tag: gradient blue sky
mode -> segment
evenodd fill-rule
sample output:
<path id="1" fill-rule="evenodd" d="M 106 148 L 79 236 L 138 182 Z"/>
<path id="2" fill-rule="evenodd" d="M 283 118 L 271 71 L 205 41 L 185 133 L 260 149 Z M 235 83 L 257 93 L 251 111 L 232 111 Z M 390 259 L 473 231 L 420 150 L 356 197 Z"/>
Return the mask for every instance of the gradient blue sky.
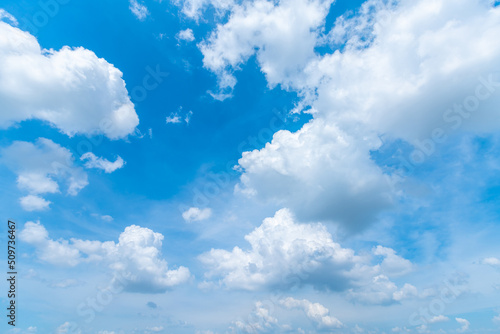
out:
<path id="1" fill-rule="evenodd" d="M 4 333 L 500 333 L 500 227 L 500 124 L 498 113 L 500 102 L 500 9 L 493 0 L 342 1 L 320 0 L 244 1 L 220 0 L 138 1 L 0 1 L 0 175 L 2 215 L 18 222 L 18 321 L 15 329 L 2 322 Z M 6 243 L 6 228 L 0 238 Z"/>

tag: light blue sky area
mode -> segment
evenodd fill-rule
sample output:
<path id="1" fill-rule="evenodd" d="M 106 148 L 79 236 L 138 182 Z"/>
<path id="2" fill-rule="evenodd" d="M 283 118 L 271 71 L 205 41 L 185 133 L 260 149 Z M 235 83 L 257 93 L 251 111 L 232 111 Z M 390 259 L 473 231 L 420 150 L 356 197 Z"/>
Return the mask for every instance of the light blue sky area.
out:
<path id="1" fill-rule="evenodd" d="M 11 333 L 413 333 L 500 333 L 500 227 L 500 145 L 498 112 L 500 103 L 500 47 L 495 39 L 500 31 L 500 9 L 490 0 L 346 1 L 310 0 L 254 1 L 195 0 L 165 1 L 16 1 L 0 1 L 0 181 L 3 218 L 17 221 L 18 304 L 16 329 L 1 320 L 2 332 Z M 1 304 L 4 311 L 9 301 L 2 292 Z M 2 243 L 8 241 L 3 228 Z"/>

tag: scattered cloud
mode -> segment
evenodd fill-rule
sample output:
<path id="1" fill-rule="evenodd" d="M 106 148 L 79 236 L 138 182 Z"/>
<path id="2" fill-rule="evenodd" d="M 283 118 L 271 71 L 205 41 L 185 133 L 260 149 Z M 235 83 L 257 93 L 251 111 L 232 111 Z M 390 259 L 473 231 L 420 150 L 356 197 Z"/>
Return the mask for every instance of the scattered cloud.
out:
<path id="1" fill-rule="evenodd" d="M 180 6 L 183 13 L 186 16 L 197 21 L 199 20 L 203 10 L 204 10 L 210 6 L 215 9 L 215 10 L 219 15 L 223 14 L 233 7 L 235 1 L 231 0 L 176 0 L 173 2 Z"/>
<path id="2" fill-rule="evenodd" d="M 166 122 L 167 124 L 171 123 L 175 124 L 182 123 L 183 121 L 187 124 L 189 124 L 191 118 L 194 112 L 190 111 L 184 113 L 181 106 L 178 110 L 177 112 L 173 112 L 168 116 L 166 118 Z"/>
<path id="3" fill-rule="evenodd" d="M 68 333 L 75 334 L 81 334 L 81 329 L 76 324 L 68 322 L 65 322 L 56 329 L 56 334 L 70 334 Z"/>
<path id="4" fill-rule="evenodd" d="M 80 158 L 81 161 L 85 161 L 84 167 L 89 168 L 95 168 L 104 170 L 107 173 L 111 173 L 118 169 L 122 168 L 125 163 L 123 159 L 119 156 L 117 158 L 114 163 L 108 160 L 97 156 L 91 152 L 88 152 L 83 154 Z"/>
<path id="5" fill-rule="evenodd" d="M 73 156 L 71 152 L 50 140 L 45 138 L 38 138 L 34 144 L 29 142 L 15 141 L 8 147 L 0 149 L 0 161 L 12 171 L 17 174 L 17 185 L 19 189 L 26 191 L 31 195 L 26 196 L 21 199 L 21 204 L 25 209 L 29 211 L 46 209 L 50 203 L 39 196 L 40 194 L 53 193 L 60 193 L 60 184 L 65 184 L 67 194 L 74 196 L 88 184 L 87 175 L 82 168 L 74 165 Z"/>
<path id="6" fill-rule="evenodd" d="M 278 321 L 275 317 L 271 316 L 269 308 L 260 301 L 256 302 L 253 310 L 247 321 L 243 321 L 239 320 L 234 322 L 234 328 L 237 332 L 248 333 L 253 333 L 266 332 L 271 331 L 277 327 Z"/>
<path id="7" fill-rule="evenodd" d="M 196 207 L 192 207 L 182 213 L 182 215 L 183 219 L 187 222 L 200 221 L 205 220 L 211 217 L 213 211 L 209 208 L 200 209 Z"/>
<path id="8" fill-rule="evenodd" d="M 195 38 L 192 29 L 187 28 L 187 29 L 179 31 L 178 35 L 177 33 L 177 38 L 180 40 L 185 40 L 183 41 L 191 42 L 195 40 Z"/>
<path id="9" fill-rule="evenodd" d="M 129 8 L 134 15 L 140 20 L 143 21 L 149 15 L 149 11 L 145 5 L 140 3 L 136 0 L 130 0 L 129 3 Z"/>

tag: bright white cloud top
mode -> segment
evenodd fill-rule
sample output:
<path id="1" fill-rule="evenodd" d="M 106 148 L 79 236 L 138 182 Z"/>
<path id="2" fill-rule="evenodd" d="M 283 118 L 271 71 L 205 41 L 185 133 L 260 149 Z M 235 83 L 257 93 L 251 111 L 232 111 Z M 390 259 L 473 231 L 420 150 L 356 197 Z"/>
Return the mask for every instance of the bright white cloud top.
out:
<path id="1" fill-rule="evenodd" d="M 123 138 L 134 132 L 139 120 L 129 96 L 120 71 L 103 59 L 98 57 L 91 51 L 80 47 L 76 48 L 64 47 L 60 51 L 42 49 L 34 36 L 0 20 L 0 61 L 3 65 L 0 70 L 0 98 L 2 102 L 2 108 L 0 112 L 0 127 L 6 128 L 27 119 L 39 119 L 47 122 L 69 136 L 77 134 L 103 134 L 111 139 Z"/>

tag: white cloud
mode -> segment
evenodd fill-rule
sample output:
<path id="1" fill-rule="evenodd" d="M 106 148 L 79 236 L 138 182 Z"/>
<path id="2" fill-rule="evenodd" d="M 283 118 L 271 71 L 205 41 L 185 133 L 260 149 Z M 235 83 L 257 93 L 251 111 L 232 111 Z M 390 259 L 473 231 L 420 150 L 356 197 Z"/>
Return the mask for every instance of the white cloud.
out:
<path id="1" fill-rule="evenodd" d="M 176 124 L 180 123 L 184 121 L 188 125 L 193 114 L 193 112 L 189 111 L 185 113 L 182 111 L 182 107 L 181 106 L 177 112 L 173 112 L 168 116 L 166 118 L 166 123 L 169 124 L 169 123 Z"/>
<path id="2" fill-rule="evenodd" d="M 0 150 L 0 161 L 17 175 L 17 185 L 19 189 L 29 192 L 31 196 L 24 197 L 21 201 L 22 206 L 29 211 L 39 209 L 47 208 L 49 203 L 42 198 L 36 195 L 48 193 L 60 193 L 60 184 L 66 184 L 67 194 L 74 196 L 83 188 L 88 184 L 87 175 L 81 167 L 76 167 L 73 162 L 73 156 L 69 150 L 64 148 L 50 140 L 45 138 L 38 138 L 35 144 L 27 142 L 15 141 L 9 146 Z"/>
<path id="3" fill-rule="evenodd" d="M 210 208 L 200 209 L 196 207 L 192 207 L 190 208 L 184 212 L 182 214 L 183 219 L 188 222 L 205 220 L 211 217 L 212 213 L 212 211 Z"/>
<path id="4" fill-rule="evenodd" d="M 170 115 L 166 117 L 166 121 L 167 125 L 169 123 L 177 124 L 175 123 L 181 123 L 181 119 L 179 115 L 176 113 L 171 113 Z"/>
<path id="5" fill-rule="evenodd" d="M 130 0 L 129 3 L 129 8 L 132 12 L 139 20 L 143 21 L 149 14 L 149 12 L 147 8 L 144 4 L 140 4 L 137 0 Z"/>
<path id="6" fill-rule="evenodd" d="M 457 332 L 464 332 L 468 330 L 470 325 L 470 322 L 468 320 L 461 318 L 455 318 L 455 319 L 461 326 L 462 327 L 458 329 Z"/>
<path id="7" fill-rule="evenodd" d="M 262 149 L 244 153 L 239 163 L 244 172 L 241 178 L 241 184 L 236 188 L 247 194 L 258 194 L 258 198 L 266 201 L 272 201 L 279 205 L 290 207 L 304 220 L 327 220 L 339 222 L 349 230 L 358 230 L 373 221 L 379 212 L 391 205 L 391 190 L 382 172 L 370 158 L 369 150 L 378 147 L 379 143 L 363 143 L 343 132 L 335 126 L 318 119 L 312 121 L 295 133 L 283 130 L 274 134 L 273 140 Z"/>
<path id="8" fill-rule="evenodd" d="M 482 264 L 489 265 L 493 267 L 500 267 L 500 260 L 497 258 L 493 257 L 489 257 L 482 260 Z"/>
<path id="9" fill-rule="evenodd" d="M 48 209 L 51 202 L 44 199 L 38 196 L 34 195 L 27 195 L 27 196 L 20 198 L 20 203 L 22 207 L 25 211 L 39 211 L 43 210 Z"/>
<path id="10" fill-rule="evenodd" d="M 112 139 L 122 138 L 134 132 L 139 121 L 119 70 L 103 59 L 96 56 L 93 52 L 81 47 L 76 48 L 64 47 L 60 51 L 42 49 L 33 35 L 0 21 L 0 63 L 5 64 L 0 69 L 0 99 L 2 103 L 0 114 L 0 128 L 6 128 L 22 121 L 30 119 L 38 119 L 47 122 L 69 136 L 77 134 L 103 134 Z"/>
<path id="11" fill-rule="evenodd" d="M 251 247 L 246 251 L 237 246 L 231 251 L 214 249 L 199 256 L 200 260 L 209 270 L 204 274 L 207 279 L 217 278 L 220 284 L 228 288 L 250 290 L 278 287 L 282 289 L 305 284 L 321 289 L 344 291 L 352 298 L 366 303 L 383 304 L 392 303 L 408 297 L 417 290 L 409 284 L 400 289 L 384 275 L 400 275 L 395 270 L 385 273 L 379 264 L 371 266 L 371 258 L 355 255 L 353 250 L 342 247 L 333 241 L 331 235 L 322 224 L 296 224 L 289 210 L 283 208 L 271 218 L 266 218 L 262 224 L 244 237 Z M 406 266 L 402 270 L 407 271 Z"/>
<path id="12" fill-rule="evenodd" d="M 104 170 L 107 173 L 111 173 L 118 169 L 122 168 L 124 165 L 124 161 L 119 155 L 115 161 L 116 162 L 111 162 L 108 160 L 97 156 L 91 152 L 85 152 L 79 159 L 83 161 L 86 161 L 84 166 L 87 168 L 96 168 Z"/>
<path id="13" fill-rule="evenodd" d="M 443 315 L 437 315 L 439 316 L 435 316 L 430 319 L 429 318 L 429 323 L 432 324 L 441 322 L 445 322 L 449 321 L 449 318 Z"/>
<path id="14" fill-rule="evenodd" d="M 390 248 L 383 247 L 379 245 L 373 249 L 373 254 L 379 256 L 383 256 L 384 258 L 380 265 L 381 270 L 385 273 L 393 275 L 400 275 L 408 273 L 412 270 L 412 263 L 408 260 L 398 256 L 394 250 Z"/>
<path id="15" fill-rule="evenodd" d="M 194 41 L 195 39 L 192 29 L 188 29 L 190 28 L 184 30 L 180 30 L 177 36 L 177 37 L 179 40 L 183 40 L 189 42 Z"/>
<path id="16" fill-rule="evenodd" d="M 169 288 L 187 281 L 191 277 L 188 269 L 182 266 L 176 269 L 169 270 L 166 261 L 160 257 L 163 235 L 146 228 L 134 225 L 129 226 L 120 234 L 118 243 L 111 241 L 100 242 L 102 241 L 83 240 L 72 238 L 68 241 L 63 239 L 55 240 L 49 238 L 48 231 L 39 223 L 27 222 L 19 235 L 20 239 L 36 247 L 38 259 L 55 265 L 74 266 L 84 262 L 97 262 L 106 264 L 114 274 L 115 278 L 120 277 L 126 279 L 126 289 L 130 291 L 153 292 L 151 293 L 163 292 Z"/>
<path id="17" fill-rule="evenodd" d="M 495 316 L 492 318 L 493 323 L 494 322 L 500 324 L 500 314 Z"/>
<path id="18" fill-rule="evenodd" d="M 296 308 L 302 309 L 306 313 L 307 317 L 311 320 L 320 328 L 326 328 L 330 329 L 335 328 L 341 328 L 343 325 L 338 319 L 330 315 L 328 309 L 322 305 L 318 303 L 313 303 L 305 299 L 299 300 L 289 297 L 284 299 L 280 300 L 280 304 L 289 309 Z"/>

